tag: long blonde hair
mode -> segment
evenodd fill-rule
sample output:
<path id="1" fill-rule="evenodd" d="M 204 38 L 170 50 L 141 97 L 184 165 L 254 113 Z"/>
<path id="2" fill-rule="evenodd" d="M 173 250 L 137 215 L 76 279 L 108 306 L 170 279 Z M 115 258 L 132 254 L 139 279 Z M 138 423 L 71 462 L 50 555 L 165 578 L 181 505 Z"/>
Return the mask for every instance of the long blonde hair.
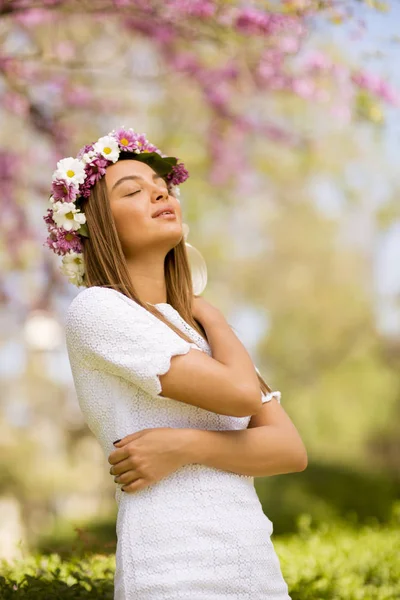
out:
<path id="1" fill-rule="evenodd" d="M 137 295 L 129 275 L 125 258 L 115 225 L 109 201 L 104 176 L 92 188 L 89 198 L 83 200 L 82 209 L 85 214 L 89 234 L 89 238 L 83 238 L 83 247 L 85 269 L 84 282 L 85 287 L 99 286 L 111 288 L 122 293 L 156 316 L 182 338 L 188 342 L 193 342 L 187 334 L 183 332 L 167 319 L 154 305 L 144 304 Z M 167 295 L 167 301 L 181 316 L 188 323 L 207 341 L 206 333 L 201 324 L 194 318 L 191 308 L 191 299 L 193 295 L 193 288 L 189 263 L 185 242 L 183 236 L 179 243 L 167 253 L 164 264 Z M 272 391 L 261 376 L 257 374 L 263 394 Z"/>

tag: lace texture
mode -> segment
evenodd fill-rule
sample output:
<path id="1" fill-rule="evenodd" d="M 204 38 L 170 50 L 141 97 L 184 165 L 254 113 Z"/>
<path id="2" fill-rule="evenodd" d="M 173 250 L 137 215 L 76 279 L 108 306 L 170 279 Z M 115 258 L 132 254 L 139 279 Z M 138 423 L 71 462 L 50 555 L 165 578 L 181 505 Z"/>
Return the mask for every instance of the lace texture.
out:
<path id="1" fill-rule="evenodd" d="M 291 600 L 271 539 L 273 524 L 264 513 L 254 487 L 254 478 L 196 464 L 188 464 L 151 486 L 133 493 L 121 493 L 121 484 L 116 484 L 115 496 L 118 508 L 116 528 L 117 538 L 116 563 L 114 582 L 114 600 L 245 600 Z M 170 304 L 162 303 L 156 305 L 167 319 L 189 335 L 193 343 L 186 342 L 166 325 L 131 299 L 114 290 L 95 286 L 84 290 L 75 297 L 68 308 L 65 325 L 67 348 L 78 401 L 87 424 L 104 451 L 105 467 L 109 470 L 108 456 L 114 450 L 113 441 L 146 428 L 165 427 L 222 430 L 239 430 L 247 427 L 251 417 L 236 417 L 217 414 L 195 406 L 160 396 L 161 386 L 158 376 L 168 371 L 172 356 L 187 353 L 192 348 L 211 354 L 210 346 L 180 315 Z"/>

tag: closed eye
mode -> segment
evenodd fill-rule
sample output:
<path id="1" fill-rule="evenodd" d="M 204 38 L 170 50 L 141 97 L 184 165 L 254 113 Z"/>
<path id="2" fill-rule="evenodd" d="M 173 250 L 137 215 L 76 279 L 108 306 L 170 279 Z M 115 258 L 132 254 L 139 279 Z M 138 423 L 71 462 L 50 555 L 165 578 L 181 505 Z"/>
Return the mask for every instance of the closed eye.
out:
<path id="1" fill-rule="evenodd" d="M 137 190 L 137 191 L 124 195 L 124 197 L 132 196 L 133 195 L 141 191 L 142 190 Z"/>

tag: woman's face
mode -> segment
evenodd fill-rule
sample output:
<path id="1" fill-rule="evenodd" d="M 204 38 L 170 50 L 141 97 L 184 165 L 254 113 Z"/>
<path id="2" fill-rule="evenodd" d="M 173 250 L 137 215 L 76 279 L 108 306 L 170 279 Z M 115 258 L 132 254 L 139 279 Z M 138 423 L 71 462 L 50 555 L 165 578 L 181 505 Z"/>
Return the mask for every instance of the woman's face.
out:
<path id="1" fill-rule="evenodd" d="M 181 209 L 179 201 L 176 197 L 168 194 L 166 181 L 161 177 L 147 164 L 132 159 L 119 161 L 107 167 L 105 175 L 106 186 L 111 209 L 121 244 L 126 258 L 134 257 L 141 253 L 158 247 L 166 253 L 178 244 L 183 235 Z M 175 212 L 176 218 L 153 218 L 155 211 L 169 204 Z"/>

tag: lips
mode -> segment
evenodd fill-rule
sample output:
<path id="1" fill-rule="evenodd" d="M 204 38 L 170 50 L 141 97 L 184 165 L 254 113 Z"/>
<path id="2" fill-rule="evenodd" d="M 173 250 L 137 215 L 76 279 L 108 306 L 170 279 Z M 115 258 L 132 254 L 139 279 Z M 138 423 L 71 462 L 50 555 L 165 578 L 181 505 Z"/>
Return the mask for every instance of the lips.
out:
<path id="1" fill-rule="evenodd" d="M 173 207 L 170 205 L 163 205 L 165 206 L 161 207 L 158 209 L 153 213 L 152 218 L 156 218 L 158 216 L 162 213 L 166 211 L 168 211 L 175 215 L 175 211 Z"/>

